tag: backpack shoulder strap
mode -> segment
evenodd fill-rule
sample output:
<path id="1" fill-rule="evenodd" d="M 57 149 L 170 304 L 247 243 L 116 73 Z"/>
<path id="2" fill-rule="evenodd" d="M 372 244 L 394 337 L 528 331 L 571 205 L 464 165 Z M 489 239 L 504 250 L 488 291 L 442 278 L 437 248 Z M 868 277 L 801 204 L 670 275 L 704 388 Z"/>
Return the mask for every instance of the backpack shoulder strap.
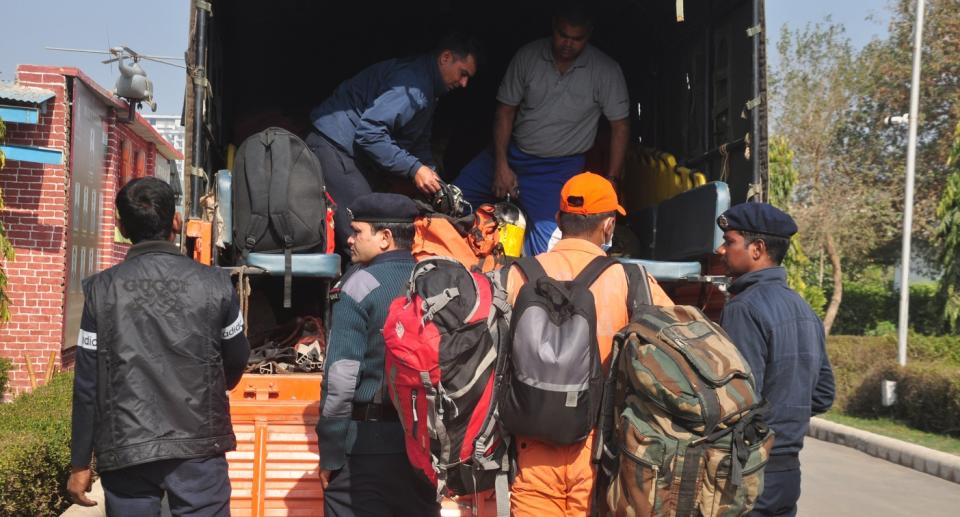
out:
<path id="1" fill-rule="evenodd" d="M 289 136 L 283 132 L 272 128 L 267 130 L 267 138 L 269 143 L 271 166 L 271 175 L 269 189 L 269 216 L 274 229 L 280 233 L 285 248 L 292 247 L 293 241 L 293 231 L 287 218 L 287 213 L 289 206 L 289 184 L 292 164 L 290 142 Z"/>
<path id="2" fill-rule="evenodd" d="M 603 273 L 608 268 L 617 263 L 617 261 L 607 256 L 598 256 L 591 261 L 573 280 L 574 283 L 585 288 L 589 288 Z"/>
<path id="3" fill-rule="evenodd" d="M 274 128 L 270 128 L 265 133 L 265 140 L 270 149 L 271 173 L 269 192 L 269 218 L 275 231 L 280 234 L 284 251 L 284 271 L 283 308 L 291 308 L 292 276 L 292 248 L 294 244 L 294 233 L 288 219 L 289 199 L 289 183 L 292 165 L 289 135 L 284 131 Z"/>
<path id="4" fill-rule="evenodd" d="M 269 185 L 267 176 L 270 169 L 269 157 L 267 151 L 269 145 L 266 134 L 263 133 L 246 142 L 242 156 L 244 168 L 243 175 L 245 180 L 250 201 L 251 214 L 242 242 L 236 243 L 243 246 L 244 254 L 248 254 L 262 237 L 267 229 L 269 221 Z"/>
<path id="5" fill-rule="evenodd" d="M 628 304 L 628 314 L 632 317 L 641 305 L 653 305 L 652 295 L 649 284 L 647 272 L 644 266 L 637 264 L 622 264 L 625 272 L 628 284 L 627 302 Z"/>
<path id="6" fill-rule="evenodd" d="M 529 284 L 533 284 L 540 278 L 548 276 L 539 261 L 534 257 L 523 257 L 515 261 L 514 265 L 519 268 L 526 278 L 526 282 Z"/>

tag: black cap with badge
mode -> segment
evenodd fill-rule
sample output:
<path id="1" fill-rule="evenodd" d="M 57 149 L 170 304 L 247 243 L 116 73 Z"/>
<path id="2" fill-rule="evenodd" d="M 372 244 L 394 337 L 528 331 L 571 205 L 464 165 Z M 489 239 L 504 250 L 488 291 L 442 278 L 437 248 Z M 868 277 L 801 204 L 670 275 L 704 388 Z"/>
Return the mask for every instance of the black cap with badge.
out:
<path id="1" fill-rule="evenodd" d="M 747 202 L 732 207 L 718 217 L 717 224 L 723 231 L 734 230 L 765 234 L 785 238 L 789 238 L 799 230 L 791 216 L 771 205 L 764 203 L 755 203 Z"/>
<path id="2" fill-rule="evenodd" d="M 419 211 L 415 203 L 408 197 L 403 195 L 390 193 L 371 193 L 357 197 L 348 209 L 353 221 L 373 223 L 413 223 L 415 218 L 419 215 Z"/>

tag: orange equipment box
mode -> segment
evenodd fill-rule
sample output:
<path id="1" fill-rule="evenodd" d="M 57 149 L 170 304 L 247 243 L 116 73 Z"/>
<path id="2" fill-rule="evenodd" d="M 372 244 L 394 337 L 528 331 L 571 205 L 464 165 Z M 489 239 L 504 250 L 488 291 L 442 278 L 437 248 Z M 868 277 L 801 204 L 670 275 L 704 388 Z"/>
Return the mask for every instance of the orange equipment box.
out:
<path id="1" fill-rule="evenodd" d="M 237 441 L 237 450 L 227 453 L 232 490 L 231 511 L 234 517 L 323 516 L 323 493 L 318 476 L 319 452 L 315 427 L 318 419 L 322 376 L 317 374 L 294 374 L 272 375 L 245 374 L 239 384 L 230 392 L 231 414 Z M 457 517 L 462 514 L 456 502 L 448 499 L 443 501 L 441 517 Z"/>

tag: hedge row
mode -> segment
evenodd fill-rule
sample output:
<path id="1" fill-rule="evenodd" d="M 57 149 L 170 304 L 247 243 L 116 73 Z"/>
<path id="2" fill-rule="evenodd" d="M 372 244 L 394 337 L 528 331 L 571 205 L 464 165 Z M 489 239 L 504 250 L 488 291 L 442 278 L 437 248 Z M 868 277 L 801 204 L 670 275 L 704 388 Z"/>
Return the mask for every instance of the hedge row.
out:
<path id="1" fill-rule="evenodd" d="M 0 442 L 4 445 L 0 450 L 0 515 L 33 516 L 59 516 L 70 504 L 65 488 L 70 468 L 69 442 L 71 421 L 72 373 L 65 373 L 54 376 L 50 383 L 20 396 L 10 404 L 0 404 Z"/>
<path id="2" fill-rule="evenodd" d="M 875 282 L 845 282 L 842 301 L 832 332 L 836 334 L 853 335 L 862 335 L 874 332 L 878 329 L 891 328 L 896 331 L 895 323 L 898 319 L 899 309 L 899 292 L 887 284 Z M 910 327 L 916 332 L 928 335 L 938 335 L 944 333 L 945 327 L 942 312 L 942 304 L 937 294 L 937 285 L 933 283 L 910 284 Z"/>
<path id="3" fill-rule="evenodd" d="M 2 401 L 4 396 L 6 392 L 7 385 L 9 380 L 9 373 L 12 368 L 13 364 L 11 360 L 7 358 L 0 357 L 0 401 Z"/>
<path id="4" fill-rule="evenodd" d="M 917 429 L 960 437 L 960 337 L 952 336 L 935 337 L 912 335 L 908 341 L 908 359 L 906 367 L 899 367 L 896 361 L 897 343 L 894 337 L 837 336 L 829 338 L 828 349 L 837 385 L 835 408 L 853 416 L 868 417 L 891 417 Z M 897 402 L 891 407 L 881 406 L 881 384 L 883 380 L 897 380 Z"/>

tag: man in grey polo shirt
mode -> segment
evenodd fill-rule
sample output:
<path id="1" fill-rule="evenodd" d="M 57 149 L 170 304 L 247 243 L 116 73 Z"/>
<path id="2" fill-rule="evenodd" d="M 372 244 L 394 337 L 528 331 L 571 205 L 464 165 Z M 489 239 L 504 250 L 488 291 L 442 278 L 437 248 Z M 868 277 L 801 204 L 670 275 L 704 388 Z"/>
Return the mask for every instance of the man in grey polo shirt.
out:
<path id="1" fill-rule="evenodd" d="M 611 58 L 588 43 L 593 27 L 592 18 L 582 4 L 566 3 L 554 15 L 552 37 L 536 40 L 522 47 L 513 58 L 503 78 L 497 95 L 498 105 L 495 118 L 492 149 L 485 150 L 466 165 L 454 182 L 474 206 L 510 195 L 518 200 L 528 219 L 524 254 L 533 255 L 546 251 L 557 228 L 555 220 L 561 188 L 566 181 L 584 170 L 585 152 L 593 146 L 601 113 L 611 124 L 608 179 L 619 181 L 629 135 L 629 98 L 625 80 L 619 65 Z"/>

